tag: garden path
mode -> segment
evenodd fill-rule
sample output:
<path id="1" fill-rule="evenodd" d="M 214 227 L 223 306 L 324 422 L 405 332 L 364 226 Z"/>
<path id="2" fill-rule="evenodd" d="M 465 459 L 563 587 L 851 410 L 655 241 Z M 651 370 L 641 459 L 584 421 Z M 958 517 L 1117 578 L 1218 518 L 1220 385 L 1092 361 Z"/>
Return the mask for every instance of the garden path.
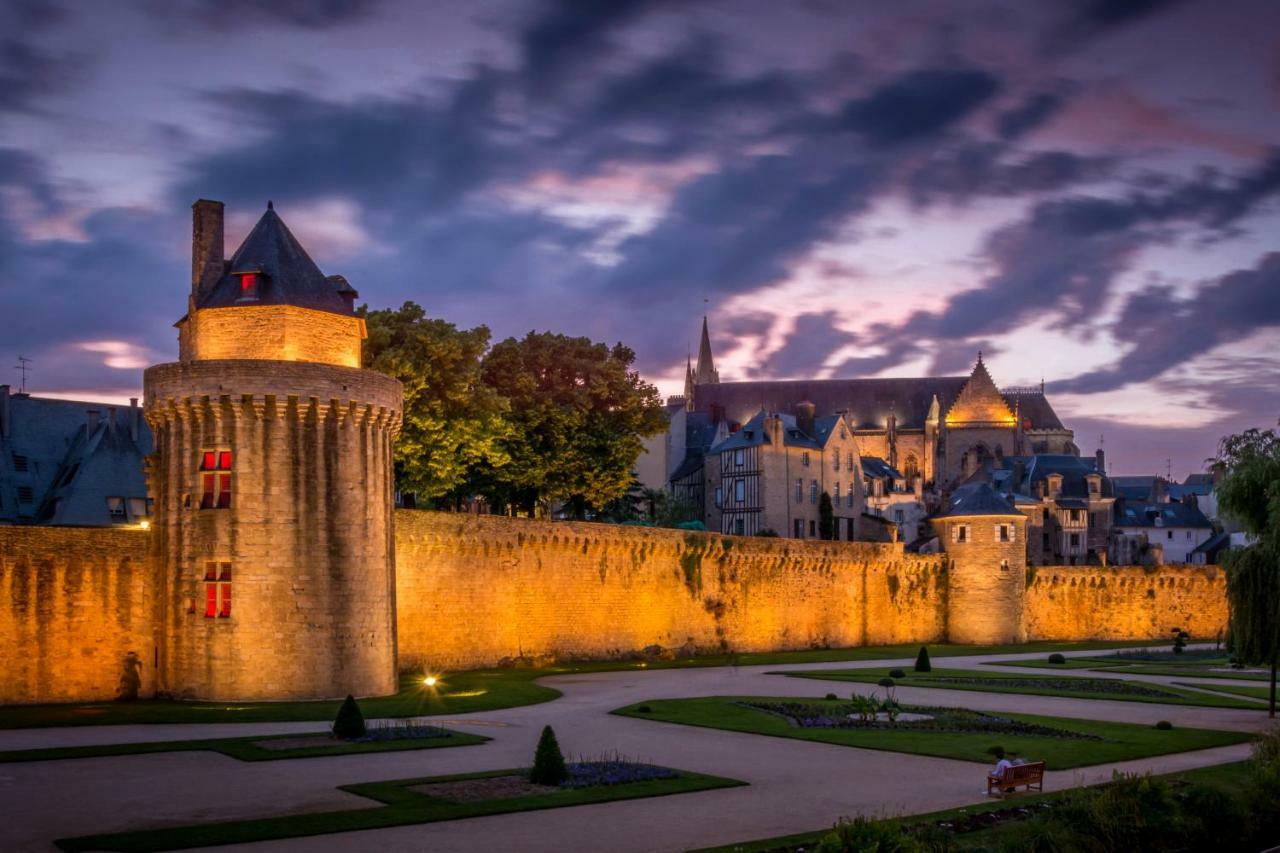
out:
<path id="1" fill-rule="evenodd" d="M 565 694 L 551 703 L 459 716 L 448 723 L 495 739 L 479 747 L 249 763 L 212 753 L 178 753 L 0 765 L 0 797 L 20 819 L 0 822 L 0 850 L 50 850 L 53 837 L 369 805 L 366 800 L 335 790 L 338 784 L 504 768 L 528 763 L 542 725 L 553 725 L 567 754 L 591 756 L 614 750 L 643 760 L 744 780 L 751 786 L 676 796 L 316 837 L 242 846 L 283 851 L 513 850 L 668 851 L 811 830 L 830 824 L 840 815 L 918 813 L 984 801 L 982 769 L 972 763 L 658 723 L 609 715 L 608 710 L 647 699 L 734 694 L 811 696 L 877 688 L 768 675 L 783 670 L 912 665 L 910 660 L 613 672 L 555 676 L 544 681 Z M 1176 725 L 1251 731 L 1266 727 L 1265 714 L 1256 711 L 901 687 L 897 697 L 903 701 L 1151 724 L 1166 718 Z M 173 725 L 32 729 L 0 732 L 0 749 L 9 749 L 323 730 L 324 723 Z M 1108 779 L 1113 770 L 1168 772 L 1246 758 L 1247 744 L 1228 747 L 1046 774 L 1047 790 Z M 1036 654 L 937 659 L 935 667 L 970 667 L 988 660 L 1042 657 Z M 1174 679 L 1141 675 L 1142 680 L 1158 682 Z"/>

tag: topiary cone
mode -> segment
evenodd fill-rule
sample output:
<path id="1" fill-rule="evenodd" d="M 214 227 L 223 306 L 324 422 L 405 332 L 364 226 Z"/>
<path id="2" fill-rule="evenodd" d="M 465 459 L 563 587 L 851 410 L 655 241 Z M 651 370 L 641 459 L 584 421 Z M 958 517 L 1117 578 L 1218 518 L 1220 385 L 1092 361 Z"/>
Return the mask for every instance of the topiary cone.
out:
<path id="1" fill-rule="evenodd" d="M 367 730 L 363 715 L 352 695 L 348 695 L 342 704 L 335 719 L 332 730 L 335 737 L 346 740 L 356 739 L 364 736 Z"/>
<path id="2" fill-rule="evenodd" d="M 931 671 L 931 665 L 927 647 L 922 646 L 918 654 L 914 667 L 915 672 L 927 672 Z"/>
<path id="3" fill-rule="evenodd" d="M 533 766 L 530 773 L 530 783 L 557 786 L 567 778 L 567 769 L 554 732 L 550 726 L 544 726 L 536 749 Z"/>

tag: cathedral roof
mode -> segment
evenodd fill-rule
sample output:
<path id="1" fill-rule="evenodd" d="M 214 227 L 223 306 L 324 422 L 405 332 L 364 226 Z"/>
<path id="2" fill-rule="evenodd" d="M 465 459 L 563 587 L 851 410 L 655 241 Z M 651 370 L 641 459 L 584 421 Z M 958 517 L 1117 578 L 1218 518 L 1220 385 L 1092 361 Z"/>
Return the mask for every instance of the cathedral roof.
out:
<path id="1" fill-rule="evenodd" d="M 356 292 L 341 275 L 326 278 L 269 203 L 268 208 L 226 265 L 226 270 L 218 282 L 198 297 L 196 308 L 243 307 L 240 275 L 252 272 L 260 273 L 255 305 L 289 305 L 347 315 L 352 315 L 351 300 Z"/>
<path id="2" fill-rule="evenodd" d="M 890 410 L 895 414 L 898 429 L 923 429 L 934 395 L 938 397 L 944 407 L 957 396 L 967 380 L 964 376 L 918 378 L 805 380 L 768 380 L 697 385 L 695 396 L 696 411 L 717 412 L 730 421 L 744 422 L 760 409 L 795 414 L 797 403 L 812 401 L 819 416 L 833 415 L 844 410 L 853 429 L 882 429 Z"/>

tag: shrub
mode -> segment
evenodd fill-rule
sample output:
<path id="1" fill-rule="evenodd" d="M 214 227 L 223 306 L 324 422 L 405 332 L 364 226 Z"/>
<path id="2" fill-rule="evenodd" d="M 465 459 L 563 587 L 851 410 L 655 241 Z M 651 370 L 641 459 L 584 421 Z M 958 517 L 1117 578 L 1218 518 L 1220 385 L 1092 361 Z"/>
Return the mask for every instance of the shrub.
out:
<path id="1" fill-rule="evenodd" d="M 834 701 L 838 699 L 837 695 L 833 693 L 827 693 L 824 698 L 829 701 Z"/>
<path id="2" fill-rule="evenodd" d="M 896 679 L 901 679 L 906 677 L 906 673 L 901 669 L 896 668 L 889 671 L 889 677 Z"/>
<path id="3" fill-rule="evenodd" d="M 1165 731 L 1170 730 L 1174 727 L 1171 722 L 1166 720 L 1162 720 L 1155 723 L 1155 728 L 1159 730 L 1163 730 Z"/>
<path id="4" fill-rule="evenodd" d="M 914 667 L 915 672 L 931 672 L 931 665 L 927 647 L 922 646 L 918 654 Z"/>
<path id="5" fill-rule="evenodd" d="M 536 749 L 533 766 L 529 778 L 531 783 L 556 786 L 567 779 L 568 774 L 564 759 L 551 726 L 544 726 Z"/>
<path id="6" fill-rule="evenodd" d="M 815 853 L 862 853 L 869 850 L 878 853 L 917 853 L 921 848 L 912 837 L 904 833 L 895 822 L 869 819 L 858 815 L 854 819 L 841 818 L 828 835 L 824 836 L 814 849 Z"/>
<path id="7" fill-rule="evenodd" d="M 889 677 L 883 677 L 877 682 L 879 686 L 889 688 L 894 687 L 896 683 L 894 679 Z"/>
<path id="8" fill-rule="evenodd" d="M 1053 653 L 1048 656 L 1048 662 L 1051 664 L 1066 664 L 1066 659 L 1064 655 L 1060 653 Z"/>
<path id="9" fill-rule="evenodd" d="M 363 715 L 353 696 L 349 694 L 340 707 L 332 728 L 333 735 L 337 738 L 345 740 L 352 740 L 365 736 L 367 729 Z"/>
<path id="10" fill-rule="evenodd" d="M 1220 789 L 1205 785 L 1191 785 L 1180 794 L 1181 808 L 1184 818 L 1182 830 L 1187 849 L 1196 850 L 1229 849 L 1246 849 L 1244 839 L 1249 817 L 1242 801 Z"/>

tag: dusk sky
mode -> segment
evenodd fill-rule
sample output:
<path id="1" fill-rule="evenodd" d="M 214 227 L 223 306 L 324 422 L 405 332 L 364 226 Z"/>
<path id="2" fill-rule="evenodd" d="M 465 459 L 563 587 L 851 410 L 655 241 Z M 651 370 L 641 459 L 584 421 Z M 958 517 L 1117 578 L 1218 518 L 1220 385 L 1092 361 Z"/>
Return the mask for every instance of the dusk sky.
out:
<path id="1" fill-rule="evenodd" d="M 645 377 L 675 394 L 707 300 L 721 379 L 968 374 L 979 349 L 1000 385 L 1045 385 L 1085 454 L 1104 436 L 1112 474 L 1194 472 L 1226 432 L 1276 425 L 1280 405 L 1280 4 L 1274 0 L 916 2 L 611 0 L 598 2 L 325 0 L 150 0 L 64 3 L 5 0 L 0 10 L 0 350 L 9 383 L 19 354 L 33 359 L 32 392 L 94 398 L 139 396 L 142 366 L 176 359 L 176 330 L 190 284 L 190 203 L 201 196 L 227 202 L 229 255 L 270 200 L 327 274 L 343 273 L 374 308 L 413 300 L 458 326 L 488 325 L 497 339 L 539 328 L 630 344 Z"/>

